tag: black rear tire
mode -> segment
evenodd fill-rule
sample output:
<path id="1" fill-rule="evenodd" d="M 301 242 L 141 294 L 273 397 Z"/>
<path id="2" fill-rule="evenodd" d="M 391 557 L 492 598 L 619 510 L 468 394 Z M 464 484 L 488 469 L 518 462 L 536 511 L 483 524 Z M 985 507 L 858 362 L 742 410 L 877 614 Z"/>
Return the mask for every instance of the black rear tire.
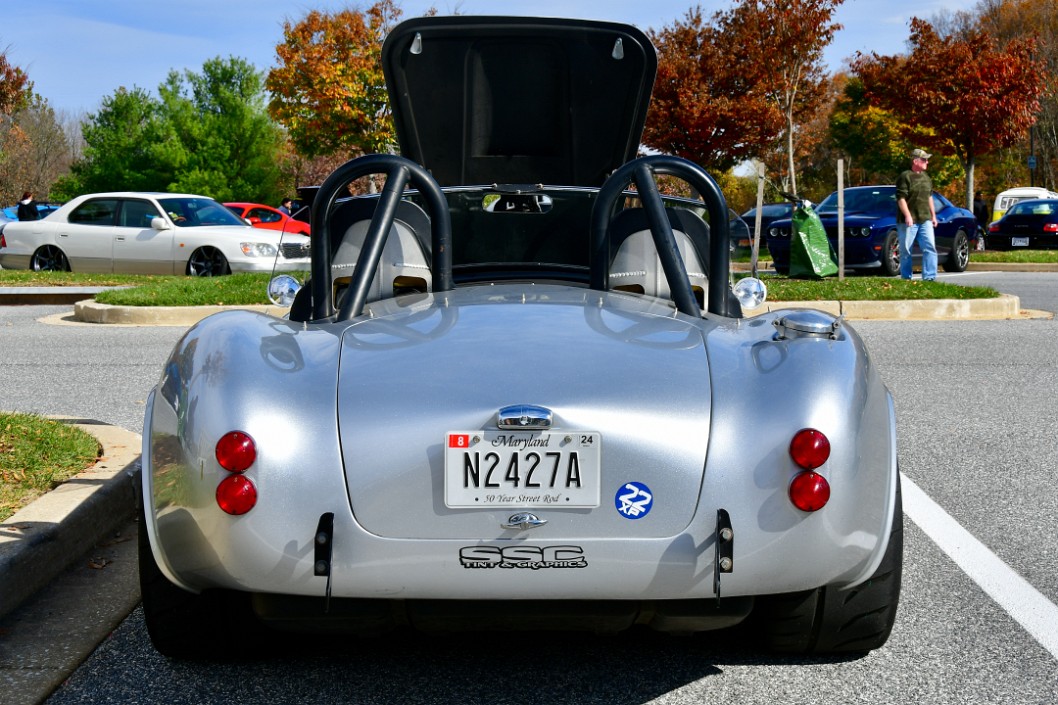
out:
<path id="1" fill-rule="evenodd" d="M 752 618 L 761 630 L 768 646 L 775 651 L 806 654 L 813 653 L 865 652 L 881 647 L 887 641 L 895 621 L 900 596 L 903 556 L 903 524 L 902 497 L 898 481 L 893 524 L 885 554 L 876 572 L 865 582 L 852 589 L 843 591 L 830 586 L 804 592 L 769 596 L 759 598 Z"/>
<path id="2" fill-rule="evenodd" d="M 165 656 L 182 659 L 205 658 L 230 658 L 248 655 L 248 648 L 262 645 L 260 637 L 266 629 L 254 618 L 247 595 L 219 590 L 205 591 L 199 594 L 189 592 L 171 583 L 162 572 L 155 561 L 141 512 L 138 543 L 139 574 L 144 617 L 149 636 L 156 650 Z"/>

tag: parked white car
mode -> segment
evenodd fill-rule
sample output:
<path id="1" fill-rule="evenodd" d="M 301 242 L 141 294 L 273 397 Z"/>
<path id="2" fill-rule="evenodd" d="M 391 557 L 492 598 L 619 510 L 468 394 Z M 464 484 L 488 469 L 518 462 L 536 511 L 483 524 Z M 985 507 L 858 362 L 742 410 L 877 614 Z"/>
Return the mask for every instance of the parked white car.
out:
<path id="1" fill-rule="evenodd" d="M 3 268 L 64 271 L 215 276 L 238 272 L 264 272 L 309 269 L 309 237 L 252 228 L 215 200 L 191 194 L 116 192 L 85 195 L 72 200 L 42 220 L 6 223 L 0 231 L 0 264 Z"/>

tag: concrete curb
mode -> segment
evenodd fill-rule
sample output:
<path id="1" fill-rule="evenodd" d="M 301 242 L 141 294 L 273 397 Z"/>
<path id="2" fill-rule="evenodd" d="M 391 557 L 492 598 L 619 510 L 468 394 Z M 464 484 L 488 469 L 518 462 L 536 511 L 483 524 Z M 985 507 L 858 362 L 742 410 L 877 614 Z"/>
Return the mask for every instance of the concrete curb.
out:
<path id="1" fill-rule="evenodd" d="M 81 322 L 105 324 L 179 326 L 188 327 L 208 316 L 225 310 L 240 309 L 257 311 L 279 317 L 285 315 L 289 309 L 268 305 L 226 306 L 147 307 L 141 306 L 118 306 L 103 304 L 90 299 L 74 303 L 74 318 Z"/>
<path id="2" fill-rule="evenodd" d="M 746 313 L 753 316 L 766 311 L 793 308 L 812 308 L 843 316 L 849 320 L 977 320 L 1022 318 L 1018 297 L 1005 294 L 996 299 L 951 299 L 884 301 L 823 301 L 767 302 L 764 308 Z M 189 327 L 209 315 L 234 308 L 254 310 L 278 317 L 284 316 L 289 309 L 273 306 L 250 306 L 238 307 L 216 306 L 186 307 L 129 307 L 100 304 L 90 300 L 75 304 L 73 318 L 79 322 L 133 325 L 164 325 Z"/>
<path id="3" fill-rule="evenodd" d="M 956 320 L 1011 319 L 1020 317 L 1020 299 L 1016 296 L 1001 293 L 1000 298 L 963 300 L 951 299 L 890 301 L 842 301 L 841 311 L 848 319 L 863 320 Z"/>
<path id="4" fill-rule="evenodd" d="M 112 532 L 134 516 L 139 500 L 141 438 L 138 434 L 94 420 L 57 416 L 51 418 L 79 427 L 97 438 L 102 447 L 102 454 L 96 465 L 70 479 L 17 512 L 0 525 L 0 617 L 8 614 L 50 582 L 108 532 Z"/>
<path id="5" fill-rule="evenodd" d="M 1048 272 L 1058 272 L 1058 263 L 1000 263 L 980 262 L 976 263 L 972 261 L 968 263 L 967 271 L 981 271 Z"/>
<path id="6" fill-rule="evenodd" d="M 955 299 L 876 301 L 768 301 L 759 310 L 747 312 L 748 316 L 784 309 L 809 308 L 824 311 L 836 316 L 844 315 L 847 320 L 973 320 L 1018 319 L 1029 317 L 1054 317 L 1044 312 L 1030 312 L 1021 310 L 1018 296 L 1002 294 L 997 299 Z"/>

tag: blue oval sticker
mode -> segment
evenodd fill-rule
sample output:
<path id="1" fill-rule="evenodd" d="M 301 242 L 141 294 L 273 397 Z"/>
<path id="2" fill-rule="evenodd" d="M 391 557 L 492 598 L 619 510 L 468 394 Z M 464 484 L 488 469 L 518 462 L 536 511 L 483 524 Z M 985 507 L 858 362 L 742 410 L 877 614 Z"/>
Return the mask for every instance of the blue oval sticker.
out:
<path id="1" fill-rule="evenodd" d="M 645 484 L 638 482 L 628 482 L 619 489 L 615 496 L 615 507 L 624 517 L 635 520 L 641 518 L 650 512 L 653 502 L 653 495 L 650 490 Z"/>

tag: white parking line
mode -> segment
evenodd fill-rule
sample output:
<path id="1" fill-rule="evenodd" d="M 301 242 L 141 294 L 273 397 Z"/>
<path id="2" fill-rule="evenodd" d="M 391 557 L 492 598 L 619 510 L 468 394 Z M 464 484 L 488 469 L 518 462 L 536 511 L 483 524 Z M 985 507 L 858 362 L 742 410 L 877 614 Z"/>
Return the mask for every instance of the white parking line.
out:
<path id="1" fill-rule="evenodd" d="M 904 508 L 907 515 L 979 586 L 1053 656 L 1058 660 L 1058 607 L 1033 587 L 967 531 L 905 475 L 901 473 Z"/>

